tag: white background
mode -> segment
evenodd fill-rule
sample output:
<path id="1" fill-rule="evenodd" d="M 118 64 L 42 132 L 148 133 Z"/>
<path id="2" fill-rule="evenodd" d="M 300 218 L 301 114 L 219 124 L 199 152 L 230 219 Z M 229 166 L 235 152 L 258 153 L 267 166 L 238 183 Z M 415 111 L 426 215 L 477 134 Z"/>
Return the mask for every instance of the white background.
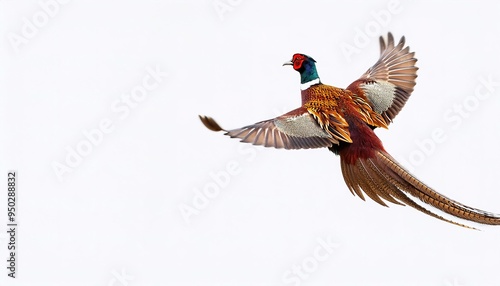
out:
<path id="1" fill-rule="evenodd" d="M 11 169 L 18 170 L 18 279 L 7 278 L 7 236 L 3 229 L 0 238 L 0 285 L 331 285 L 499 285 L 500 227 L 482 227 L 482 231 L 468 230 L 434 219 L 407 207 L 393 206 L 386 208 L 352 196 L 342 180 L 338 158 L 326 150 L 289 151 L 251 147 L 204 128 L 197 114 L 213 115 L 226 129 L 240 127 L 292 110 L 300 105 L 299 76 L 292 68 L 280 66 L 297 51 L 315 57 L 322 82 L 345 88 L 379 58 L 378 36 L 391 30 L 397 39 L 403 34 L 418 59 L 419 75 L 416 90 L 389 130 L 376 130 L 389 152 L 436 190 L 465 204 L 500 213 L 498 110 L 500 106 L 500 86 L 494 87 L 488 98 L 477 99 L 477 89 L 484 93 L 480 77 L 500 82 L 500 30 L 498 1 L 460 1 L 396 2 L 397 11 L 388 11 L 389 1 L 189 1 L 65 1 L 0 1 L 1 20 L 0 71 L 0 175 L 0 219 L 6 225 L 6 172 Z M 83 133 L 97 129 L 102 119 L 112 123 L 113 130 L 103 135 L 84 157 L 58 179 L 53 165 L 66 164 L 67 151 L 89 143 Z M 165 75 L 126 115 L 112 108 L 141 85 L 149 70 L 158 68 Z M 198 190 L 208 189 L 216 183 L 210 174 L 225 172 L 228 164 L 237 170 L 200 209 L 192 205 Z M 322 241 L 335 241 L 336 248 L 320 261 L 314 256 Z M 289 283 L 291 267 L 306 264 L 306 275 Z M 198 214 L 184 218 L 179 207 L 193 206 Z M 443 133 L 440 142 L 428 143 L 434 131 Z M 350 45 L 357 51 L 348 57 L 340 47 Z M 364 43 L 354 43 L 361 33 L 370 33 Z M 459 115 L 453 109 L 465 106 L 466 113 Z M 27 21 L 36 26 L 28 34 Z"/>

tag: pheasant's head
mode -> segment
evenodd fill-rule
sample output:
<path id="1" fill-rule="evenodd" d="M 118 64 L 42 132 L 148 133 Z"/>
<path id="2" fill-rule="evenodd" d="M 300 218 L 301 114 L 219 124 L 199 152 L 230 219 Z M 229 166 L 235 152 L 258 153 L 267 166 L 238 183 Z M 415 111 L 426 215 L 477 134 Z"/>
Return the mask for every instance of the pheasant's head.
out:
<path id="1" fill-rule="evenodd" d="M 294 54 L 291 61 L 286 62 L 282 65 L 292 65 L 294 69 L 300 73 L 301 77 L 301 84 L 312 83 L 313 80 L 315 83 L 319 83 L 319 77 L 316 69 L 315 62 L 316 62 L 313 58 L 303 54 Z"/>

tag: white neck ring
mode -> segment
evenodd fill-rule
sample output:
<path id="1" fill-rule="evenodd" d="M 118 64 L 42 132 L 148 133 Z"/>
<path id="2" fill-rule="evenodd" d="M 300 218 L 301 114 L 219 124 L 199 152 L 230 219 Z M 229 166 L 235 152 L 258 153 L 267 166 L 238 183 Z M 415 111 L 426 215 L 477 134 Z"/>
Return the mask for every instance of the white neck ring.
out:
<path id="1" fill-rule="evenodd" d="M 315 79 L 301 84 L 301 90 L 305 90 L 312 86 L 313 85 L 318 84 L 320 83 L 320 79 L 318 78 Z"/>

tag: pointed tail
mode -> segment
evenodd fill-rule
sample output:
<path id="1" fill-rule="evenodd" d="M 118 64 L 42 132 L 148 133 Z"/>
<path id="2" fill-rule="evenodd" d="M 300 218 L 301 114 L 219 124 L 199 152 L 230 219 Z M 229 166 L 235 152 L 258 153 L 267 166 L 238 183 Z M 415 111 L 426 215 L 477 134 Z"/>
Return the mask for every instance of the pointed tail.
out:
<path id="1" fill-rule="evenodd" d="M 382 150 L 376 150 L 367 158 L 357 158 L 353 161 L 351 154 L 344 152 L 340 152 L 342 172 L 346 183 L 353 194 L 357 195 L 364 200 L 363 192 L 376 202 L 382 205 L 387 206 L 383 200 L 397 204 L 410 206 L 424 213 L 439 219 L 458 225 L 469 228 L 474 228 L 450 220 L 439 215 L 421 206 L 413 200 L 415 198 L 444 212 L 463 219 L 483 224 L 496 225 L 500 225 L 500 215 L 467 206 L 449 198 L 437 192 L 420 181 L 403 168 L 396 160 L 386 152 Z"/>

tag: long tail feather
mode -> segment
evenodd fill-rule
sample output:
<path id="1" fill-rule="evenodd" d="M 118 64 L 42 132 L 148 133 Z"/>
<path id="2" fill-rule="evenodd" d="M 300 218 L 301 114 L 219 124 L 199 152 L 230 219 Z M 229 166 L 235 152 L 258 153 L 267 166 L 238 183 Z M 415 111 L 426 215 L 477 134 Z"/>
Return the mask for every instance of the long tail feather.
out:
<path id="1" fill-rule="evenodd" d="M 353 194 L 356 194 L 363 199 L 362 191 L 379 204 L 386 206 L 383 200 L 398 204 L 410 206 L 430 216 L 458 225 L 469 228 L 473 227 L 458 223 L 443 217 L 423 207 L 414 201 L 415 198 L 442 211 L 459 218 L 483 224 L 500 225 L 500 215 L 467 206 L 449 198 L 437 192 L 420 181 L 403 168 L 394 158 L 384 151 L 375 151 L 374 155 L 367 158 L 359 158 L 354 162 L 345 159 L 342 153 L 340 154 L 342 172 L 346 183 Z"/>

